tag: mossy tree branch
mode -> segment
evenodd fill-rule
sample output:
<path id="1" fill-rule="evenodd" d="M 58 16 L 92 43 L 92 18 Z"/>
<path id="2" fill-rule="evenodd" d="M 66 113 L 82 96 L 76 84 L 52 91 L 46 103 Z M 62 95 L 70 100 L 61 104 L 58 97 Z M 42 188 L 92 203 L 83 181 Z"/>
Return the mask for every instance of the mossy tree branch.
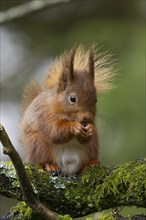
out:
<path id="1" fill-rule="evenodd" d="M 29 220 L 41 220 L 33 211 L 25 202 L 19 202 L 15 207 L 11 208 L 10 212 L 5 216 L 0 220 L 14 220 L 18 219 Z M 145 220 L 146 218 L 146 216 L 143 214 L 133 215 L 126 217 L 122 217 L 119 213 L 118 208 L 117 210 L 113 209 L 115 210 L 112 210 L 107 213 L 102 212 L 98 213 L 97 214 L 96 219 L 101 220 Z M 68 215 L 63 215 L 65 216 L 58 215 L 57 218 L 57 220 L 74 220 Z M 85 219 L 88 220 L 92 220 L 96 218 L 89 218 L 89 217 Z"/>
<path id="2" fill-rule="evenodd" d="M 79 176 L 66 176 L 48 172 L 44 170 L 39 167 L 26 164 L 25 169 L 32 186 L 33 192 L 39 200 L 53 211 L 63 215 L 68 214 L 72 217 L 78 217 L 103 210 L 120 206 L 130 206 L 134 205 L 140 207 L 146 207 L 146 159 L 142 159 L 134 162 L 129 162 L 115 167 L 109 168 L 102 167 L 91 168 L 86 170 Z M 7 197 L 14 198 L 21 201 L 25 201 L 24 193 L 17 174 L 16 173 L 12 163 L 10 162 L 0 162 L 0 194 Z M 9 142 L 4 144 L 9 145 Z"/>
<path id="3" fill-rule="evenodd" d="M 60 214 L 69 214 L 73 217 L 77 217 L 89 214 L 95 212 L 103 210 L 120 206 L 130 206 L 134 205 L 140 207 L 146 207 L 146 159 L 145 159 L 134 162 L 129 162 L 120 166 L 109 169 L 103 167 L 93 168 L 87 170 L 83 172 L 81 176 L 77 177 L 71 176 L 66 176 L 54 174 L 41 169 L 37 166 L 25 165 L 25 168 L 32 183 L 34 192 L 36 193 L 39 198 L 41 202 L 45 203 L 47 207 L 54 211 L 58 212 Z M 23 200 L 23 192 L 19 183 L 19 181 L 11 162 L 0 162 L 0 194 L 7 197 L 14 198 L 18 200 Z"/>

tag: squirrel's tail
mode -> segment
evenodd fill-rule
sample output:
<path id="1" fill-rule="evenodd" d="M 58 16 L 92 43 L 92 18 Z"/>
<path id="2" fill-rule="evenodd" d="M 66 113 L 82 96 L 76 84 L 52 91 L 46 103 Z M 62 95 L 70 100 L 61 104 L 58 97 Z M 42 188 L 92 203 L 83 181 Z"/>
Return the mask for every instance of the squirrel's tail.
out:
<path id="1" fill-rule="evenodd" d="M 26 86 L 26 87 L 23 94 L 22 105 L 22 111 L 24 112 L 26 109 L 37 96 L 37 95 L 43 91 L 43 87 L 38 83 L 39 82 L 35 80 L 31 82 Z"/>

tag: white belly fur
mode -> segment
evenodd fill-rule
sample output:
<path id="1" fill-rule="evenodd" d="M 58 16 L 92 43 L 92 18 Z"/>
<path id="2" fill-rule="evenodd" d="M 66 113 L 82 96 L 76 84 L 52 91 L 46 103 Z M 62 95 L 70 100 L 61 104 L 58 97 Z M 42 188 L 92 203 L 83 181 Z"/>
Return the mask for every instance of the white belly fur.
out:
<path id="1" fill-rule="evenodd" d="M 55 153 L 54 151 L 56 157 L 57 163 L 58 166 L 61 167 L 61 171 L 64 173 L 68 173 L 73 174 L 77 172 L 80 167 L 81 157 L 83 152 L 83 148 L 86 147 L 82 145 L 75 139 L 74 139 L 69 142 L 60 146 L 56 146 L 54 149 Z"/>

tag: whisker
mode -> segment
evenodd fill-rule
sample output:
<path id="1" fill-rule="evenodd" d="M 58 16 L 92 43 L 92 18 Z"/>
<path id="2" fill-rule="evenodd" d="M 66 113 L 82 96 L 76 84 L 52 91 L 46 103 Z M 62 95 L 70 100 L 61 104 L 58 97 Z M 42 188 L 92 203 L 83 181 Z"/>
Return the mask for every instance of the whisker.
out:
<path id="1" fill-rule="evenodd" d="M 97 123 L 101 123 L 99 124 L 107 126 L 111 129 L 114 130 L 115 129 L 114 126 L 115 122 L 116 124 L 116 120 L 113 118 L 109 116 L 102 113 L 98 113 L 96 117 L 96 119 Z"/>

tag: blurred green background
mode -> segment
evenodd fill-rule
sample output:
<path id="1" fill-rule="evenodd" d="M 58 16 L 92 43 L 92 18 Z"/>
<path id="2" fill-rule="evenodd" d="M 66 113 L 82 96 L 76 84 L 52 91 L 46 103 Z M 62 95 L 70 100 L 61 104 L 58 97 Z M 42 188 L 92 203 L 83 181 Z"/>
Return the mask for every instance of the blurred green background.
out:
<path id="1" fill-rule="evenodd" d="M 1 42 L 1 120 L 8 132 L 14 144 L 22 157 L 24 157 L 23 150 L 19 143 L 19 127 L 21 115 L 21 98 L 24 87 L 33 77 L 42 78 L 47 71 L 50 63 L 55 57 L 66 49 L 71 48 L 77 43 L 87 44 L 94 43 L 98 44 L 101 52 L 107 51 L 115 56 L 113 57 L 116 61 L 118 72 L 115 81 L 117 88 L 110 92 L 100 96 L 98 103 L 97 125 L 99 129 L 100 139 L 100 159 L 104 165 L 109 166 L 122 163 L 145 156 L 146 151 L 145 146 L 145 0 L 135 1 L 127 0 L 99 1 L 87 0 L 77 1 L 73 0 L 67 3 L 47 5 L 44 9 L 31 13 L 2 24 L 0 28 Z M 1 0 L 0 12 L 31 2 L 24 0 Z M 4 214 L 9 205 L 2 208 L 2 214 Z M 1 149 L 1 160 L 10 159 L 2 155 Z M 36 4 L 38 2 L 44 0 L 35 0 Z"/>

